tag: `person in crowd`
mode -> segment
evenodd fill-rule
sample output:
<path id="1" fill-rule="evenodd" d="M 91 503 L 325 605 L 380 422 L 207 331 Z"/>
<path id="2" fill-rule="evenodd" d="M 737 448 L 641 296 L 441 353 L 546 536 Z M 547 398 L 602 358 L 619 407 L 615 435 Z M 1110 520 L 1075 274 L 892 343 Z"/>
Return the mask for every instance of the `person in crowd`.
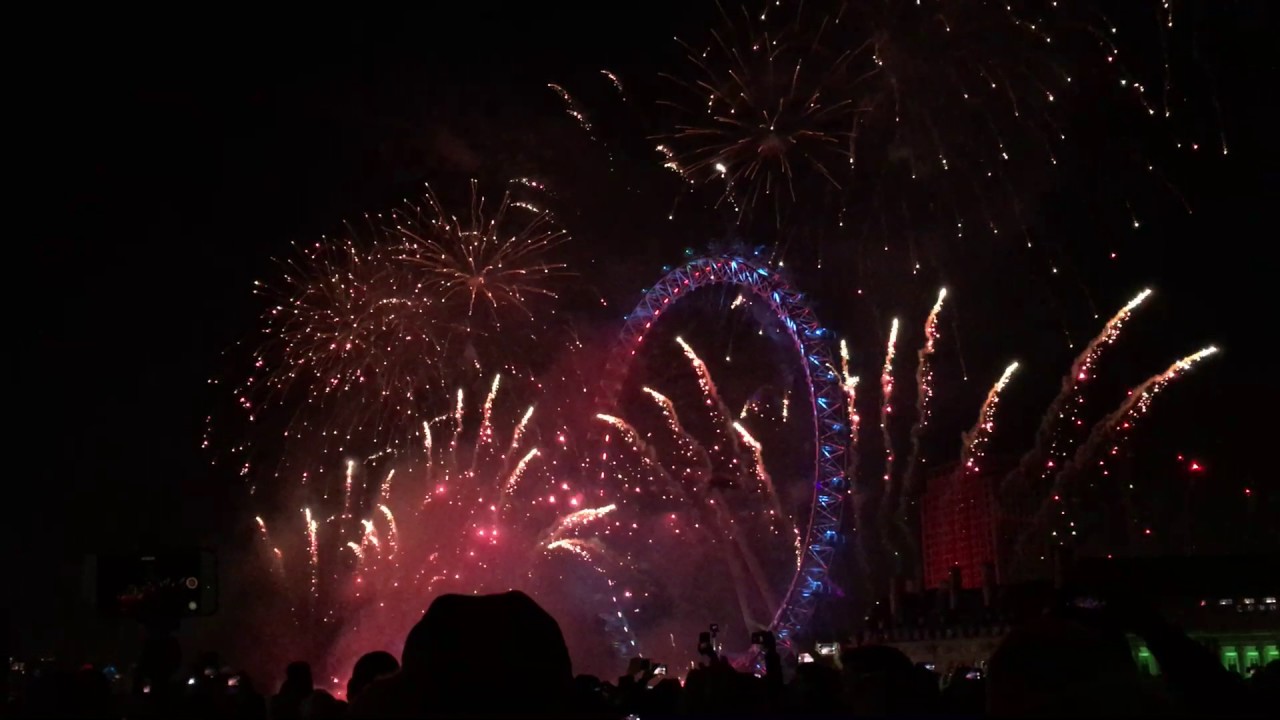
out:
<path id="1" fill-rule="evenodd" d="M 365 654 L 358 659 L 353 669 L 352 674 L 347 686 L 346 694 L 347 702 L 352 703 L 373 681 L 395 674 L 400 668 L 399 663 L 391 653 L 383 651 L 374 651 Z"/>
<path id="2" fill-rule="evenodd" d="M 515 715 L 559 717 L 569 712 L 574 685 L 568 651 L 558 623 L 524 593 L 514 592 L 481 596 L 445 595 L 436 598 L 406 639 L 399 672 L 369 686 L 351 706 L 351 717 L 511 716 Z"/>
<path id="3" fill-rule="evenodd" d="M 272 720 L 299 720 L 301 716 L 301 705 L 314 691 L 314 685 L 311 667 L 308 663 L 301 661 L 294 661 L 287 666 L 285 679 L 278 694 L 271 698 L 268 709 L 268 717 Z"/>

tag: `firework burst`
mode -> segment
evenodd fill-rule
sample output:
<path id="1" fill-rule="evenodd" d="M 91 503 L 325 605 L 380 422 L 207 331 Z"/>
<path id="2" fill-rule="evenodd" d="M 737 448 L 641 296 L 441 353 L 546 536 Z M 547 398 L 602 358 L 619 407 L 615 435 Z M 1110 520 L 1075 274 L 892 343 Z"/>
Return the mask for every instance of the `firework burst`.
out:
<path id="1" fill-rule="evenodd" d="M 469 209 L 461 218 L 447 210 L 429 188 L 425 205 L 409 204 L 393 213 L 390 233 L 404 242 L 397 257 L 409 265 L 423 268 L 425 289 L 437 296 L 449 311 L 462 311 L 469 320 L 481 314 L 499 333 L 513 311 L 525 322 L 533 317 L 528 304 L 535 297 L 555 297 L 551 282 L 564 272 L 564 265 L 545 261 L 546 254 L 567 239 L 566 233 L 555 224 L 550 214 L 530 203 L 515 201 L 506 193 L 497 204 L 489 209 L 473 181 Z"/>
<path id="2" fill-rule="evenodd" d="M 326 239 L 301 249 L 286 264 L 281 283 L 256 283 L 256 290 L 271 302 L 262 319 L 262 345 L 253 351 L 250 374 L 234 391 L 235 400 L 252 424 L 296 446 L 308 463 L 325 454 L 365 456 L 393 448 L 400 453 L 431 449 L 430 427 L 421 422 L 448 384 L 469 381 L 493 366 L 524 367 L 510 360 L 520 347 L 546 328 L 544 307 L 534 301 L 555 298 L 555 282 L 565 268 L 547 258 L 566 238 L 547 212 L 505 194 L 499 203 L 489 207 L 472 182 L 470 204 L 461 219 L 449 213 L 431 189 L 424 200 L 383 215 L 371 215 L 345 239 Z M 244 475 L 254 476 L 252 463 L 244 465 Z M 519 184 L 537 190 L 537 183 L 525 180 Z M 285 448 L 286 465 L 294 453 Z"/>
<path id="3" fill-rule="evenodd" d="M 675 79 L 682 89 L 682 97 L 664 103 L 677 111 L 676 130 L 658 146 L 667 166 L 693 182 L 721 184 L 724 199 L 741 213 L 767 201 L 793 203 L 797 197 L 796 175 L 817 174 L 836 191 L 842 188 L 839 180 L 852 158 L 853 103 L 839 96 L 836 84 L 845 59 L 841 56 L 832 61 L 817 53 L 820 37 L 808 36 L 803 17 L 777 28 L 766 28 L 741 7 L 740 17 L 723 12 L 724 26 L 712 33 L 712 42 L 704 48 L 685 47 L 696 73 L 693 80 Z"/>
<path id="4" fill-rule="evenodd" d="M 1168 59 L 1121 52 L 1116 30 L 1091 3 L 975 2 L 861 0 L 837 3 L 767 2 L 762 12 L 721 8 L 721 20 L 704 40 L 685 45 L 689 69 L 675 78 L 678 90 L 665 104 L 675 110 L 658 148 L 662 163 L 731 204 L 740 223 L 767 214 L 778 232 L 821 238 L 850 247 L 860 261 L 884 266 L 887 256 L 870 257 L 872 248 L 918 272 L 926 262 L 951 267 L 957 246 L 971 254 L 974 240 L 1035 246 L 1032 229 L 1035 192 L 1060 181 L 1059 166 L 1090 149 L 1076 119 L 1084 105 L 1095 120 L 1102 104 L 1119 125 L 1129 126 L 1132 114 L 1161 121 L 1170 116 Z M 1136 178 L 1131 187 L 1150 185 L 1151 162 L 1126 163 L 1108 155 L 1110 171 Z M 1140 227 L 1131 195 L 1107 213 L 1135 230 Z M 1057 245 L 1031 255 L 1049 270 L 1062 266 L 1067 258 Z M 1164 33 L 1171 27 L 1168 3 L 1150 3 Z M 1165 93 L 1141 79 L 1163 74 Z"/>

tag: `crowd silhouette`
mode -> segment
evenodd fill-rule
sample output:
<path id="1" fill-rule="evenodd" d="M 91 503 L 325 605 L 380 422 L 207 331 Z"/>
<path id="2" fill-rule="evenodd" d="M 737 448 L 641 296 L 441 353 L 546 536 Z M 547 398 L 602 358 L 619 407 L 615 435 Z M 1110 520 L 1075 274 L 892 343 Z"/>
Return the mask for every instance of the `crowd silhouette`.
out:
<path id="1" fill-rule="evenodd" d="M 662 666 L 644 658 L 632 658 L 625 674 L 611 682 L 587 675 L 574 676 L 568 650 L 556 620 L 522 592 L 480 596 L 444 595 L 436 599 L 405 640 L 400 659 L 385 650 L 372 650 L 354 663 L 343 700 L 315 686 L 308 662 L 290 662 L 269 698 L 246 674 L 217 669 L 217 656 L 201 657 L 199 665 L 208 669 L 193 677 L 180 677 L 181 655 L 172 636 L 156 635 L 143 648 L 128 694 L 116 694 L 104 672 L 88 665 L 73 672 L 44 672 L 9 690 L 5 714 L 24 717 L 177 718 L 265 720 L 486 717 L 598 718 L 823 716 L 947 715 L 1007 717 L 1160 716 L 1273 717 L 1280 704 L 1280 662 L 1254 669 L 1247 678 L 1223 668 L 1211 652 L 1143 607 L 1113 604 L 1104 612 L 1062 608 L 1011 630 L 982 668 L 949 668 L 944 677 L 886 644 L 847 647 L 835 657 L 800 663 L 785 671 L 769 634 L 761 634 L 762 670 L 736 668 L 712 649 L 681 679 L 663 674 Z M 1142 673 L 1132 657 L 1125 633 L 1140 636 L 1161 667 L 1159 677 Z"/>

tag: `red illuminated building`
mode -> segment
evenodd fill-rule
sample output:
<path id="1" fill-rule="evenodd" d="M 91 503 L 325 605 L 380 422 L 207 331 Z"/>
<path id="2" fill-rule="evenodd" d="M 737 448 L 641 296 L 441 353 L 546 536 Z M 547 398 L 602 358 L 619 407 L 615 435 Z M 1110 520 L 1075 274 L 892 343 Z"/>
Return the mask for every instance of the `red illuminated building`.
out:
<path id="1" fill-rule="evenodd" d="M 966 588 L 982 587 L 984 566 L 1000 567 L 996 529 L 997 515 L 992 486 L 999 476 L 965 474 L 952 469 L 930 478 L 922 503 L 921 518 L 924 582 L 926 587 L 938 587 L 947 582 L 952 568 L 959 568 L 962 586 Z"/>

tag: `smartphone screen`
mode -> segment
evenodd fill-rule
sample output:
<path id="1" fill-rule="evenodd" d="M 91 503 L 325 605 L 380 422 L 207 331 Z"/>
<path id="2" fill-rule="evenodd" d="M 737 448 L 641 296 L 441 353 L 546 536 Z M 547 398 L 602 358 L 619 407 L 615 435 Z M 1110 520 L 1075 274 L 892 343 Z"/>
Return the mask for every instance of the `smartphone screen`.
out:
<path id="1" fill-rule="evenodd" d="M 667 666 L 663 664 L 655 666 L 653 673 L 656 676 L 663 675 L 667 675 Z"/>

